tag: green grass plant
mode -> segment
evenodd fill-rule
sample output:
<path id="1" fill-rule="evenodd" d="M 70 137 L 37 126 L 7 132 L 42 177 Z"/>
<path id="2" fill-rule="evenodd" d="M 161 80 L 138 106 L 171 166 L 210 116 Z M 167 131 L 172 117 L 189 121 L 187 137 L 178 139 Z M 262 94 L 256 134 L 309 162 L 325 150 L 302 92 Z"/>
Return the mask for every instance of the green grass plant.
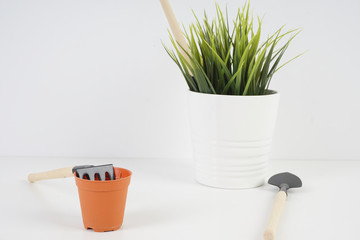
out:
<path id="1" fill-rule="evenodd" d="M 232 95 L 264 95 L 269 93 L 269 85 L 273 76 L 278 70 L 301 54 L 280 65 L 281 60 L 290 43 L 300 31 L 297 29 L 282 33 L 283 27 L 267 37 L 264 42 L 260 43 L 262 24 L 262 20 L 258 16 L 255 21 L 249 12 L 249 2 L 242 7 L 238 9 L 236 17 L 230 30 L 227 9 L 225 15 L 216 3 L 216 16 L 211 22 L 204 11 L 204 18 L 201 22 L 193 11 L 196 22 L 190 25 L 188 30 L 184 30 L 184 34 L 187 41 L 190 52 L 186 52 L 174 39 L 169 32 L 173 50 L 164 45 L 167 52 L 180 69 L 191 91 L 213 94 Z M 182 49 L 187 55 L 189 60 L 182 55 Z M 284 43 L 280 45 L 280 41 L 287 38 Z"/>

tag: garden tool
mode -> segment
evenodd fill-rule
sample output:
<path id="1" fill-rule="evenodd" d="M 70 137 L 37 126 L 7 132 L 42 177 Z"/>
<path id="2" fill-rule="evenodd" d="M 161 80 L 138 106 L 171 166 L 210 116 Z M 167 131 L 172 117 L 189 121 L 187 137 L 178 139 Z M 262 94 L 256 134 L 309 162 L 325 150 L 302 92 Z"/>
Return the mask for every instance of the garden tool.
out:
<path id="1" fill-rule="evenodd" d="M 273 176 L 268 180 L 269 184 L 279 187 L 279 191 L 276 196 L 273 206 L 269 221 L 264 232 L 264 240 L 273 240 L 275 237 L 276 230 L 279 223 L 280 218 L 284 208 L 287 197 L 287 190 L 291 188 L 298 188 L 302 186 L 302 182 L 300 178 L 295 175 L 288 172 L 283 172 L 285 173 L 280 173 Z"/>
<path id="2" fill-rule="evenodd" d="M 120 228 L 123 222 L 128 188 L 132 174 L 129 170 L 117 167 L 113 167 L 113 164 L 107 164 L 98 166 L 86 165 L 63 168 L 39 173 L 35 173 L 29 174 L 28 179 L 31 182 L 48 179 L 61 178 L 75 176 L 75 182 L 78 189 L 80 203 L 84 227 L 87 229 L 92 229 L 96 232 L 114 231 Z"/>
<path id="3" fill-rule="evenodd" d="M 63 168 L 37 173 L 32 173 L 28 175 L 28 180 L 31 182 L 39 181 L 40 180 L 60 178 L 73 177 L 76 172 L 77 177 L 90 180 L 98 180 L 102 181 L 109 180 L 114 180 L 115 178 L 113 164 L 107 164 L 105 165 L 101 165 L 97 166 L 91 165 L 83 165 Z"/>
<path id="4" fill-rule="evenodd" d="M 160 0 L 163 10 L 165 14 L 170 27 L 176 41 L 180 47 L 180 50 L 181 54 L 188 63 L 191 64 L 191 62 L 188 56 L 188 54 L 192 54 L 187 44 L 183 33 L 177 21 L 174 13 L 168 0 Z M 191 75 L 194 75 L 191 73 L 190 71 Z"/>

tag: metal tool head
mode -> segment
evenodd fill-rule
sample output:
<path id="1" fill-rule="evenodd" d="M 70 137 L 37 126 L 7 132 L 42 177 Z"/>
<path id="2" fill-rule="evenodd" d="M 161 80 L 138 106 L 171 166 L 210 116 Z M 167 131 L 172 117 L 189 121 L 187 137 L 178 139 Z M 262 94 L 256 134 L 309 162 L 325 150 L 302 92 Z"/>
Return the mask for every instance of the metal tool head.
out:
<path id="1" fill-rule="evenodd" d="M 105 165 L 98 165 L 100 166 L 89 165 L 75 166 L 72 171 L 76 173 L 79 178 L 93 180 L 98 180 L 102 181 L 109 180 L 114 180 L 115 178 L 114 170 L 113 168 L 113 164 L 107 164 Z"/>
<path id="2" fill-rule="evenodd" d="M 302 187 L 302 183 L 301 179 L 297 176 L 293 174 L 288 172 L 283 172 L 285 173 L 280 173 L 272 176 L 268 181 L 269 184 L 276 186 L 280 188 L 280 191 L 285 191 L 286 193 L 288 189 L 291 188 L 297 188 Z"/>

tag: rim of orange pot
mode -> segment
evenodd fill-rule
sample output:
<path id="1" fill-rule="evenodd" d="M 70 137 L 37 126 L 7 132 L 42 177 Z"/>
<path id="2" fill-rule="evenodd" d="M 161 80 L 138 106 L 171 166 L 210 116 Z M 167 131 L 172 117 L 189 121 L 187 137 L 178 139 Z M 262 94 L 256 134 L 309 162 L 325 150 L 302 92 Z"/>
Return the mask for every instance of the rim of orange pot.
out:
<path id="1" fill-rule="evenodd" d="M 114 191 L 122 189 L 130 184 L 130 180 L 133 173 L 129 170 L 124 168 L 114 167 L 114 170 L 116 179 L 114 180 L 100 181 L 96 181 L 92 180 L 82 179 L 76 176 L 76 172 L 74 174 L 75 179 L 77 187 L 83 190 L 94 191 Z M 117 177 L 121 171 L 121 177 L 119 178 Z"/>

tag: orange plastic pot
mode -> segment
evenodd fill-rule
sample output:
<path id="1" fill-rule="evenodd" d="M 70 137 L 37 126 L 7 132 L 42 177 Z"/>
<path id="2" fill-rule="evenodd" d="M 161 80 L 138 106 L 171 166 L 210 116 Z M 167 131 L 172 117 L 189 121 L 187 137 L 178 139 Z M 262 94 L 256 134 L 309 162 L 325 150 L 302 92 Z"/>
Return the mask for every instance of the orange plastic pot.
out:
<path id="1" fill-rule="evenodd" d="M 84 227 L 87 229 L 92 229 L 96 232 L 112 231 L 120 228 L 123 222 L 125 208 L 128 188 L 131 178 L 132 172 L 126 169 L 114 167 L 115 176 L 115 180 L 103 181 L 93 181 L 79 178 L 75 176 L 76 184 L 78 188 L 80 202 Z"/>

